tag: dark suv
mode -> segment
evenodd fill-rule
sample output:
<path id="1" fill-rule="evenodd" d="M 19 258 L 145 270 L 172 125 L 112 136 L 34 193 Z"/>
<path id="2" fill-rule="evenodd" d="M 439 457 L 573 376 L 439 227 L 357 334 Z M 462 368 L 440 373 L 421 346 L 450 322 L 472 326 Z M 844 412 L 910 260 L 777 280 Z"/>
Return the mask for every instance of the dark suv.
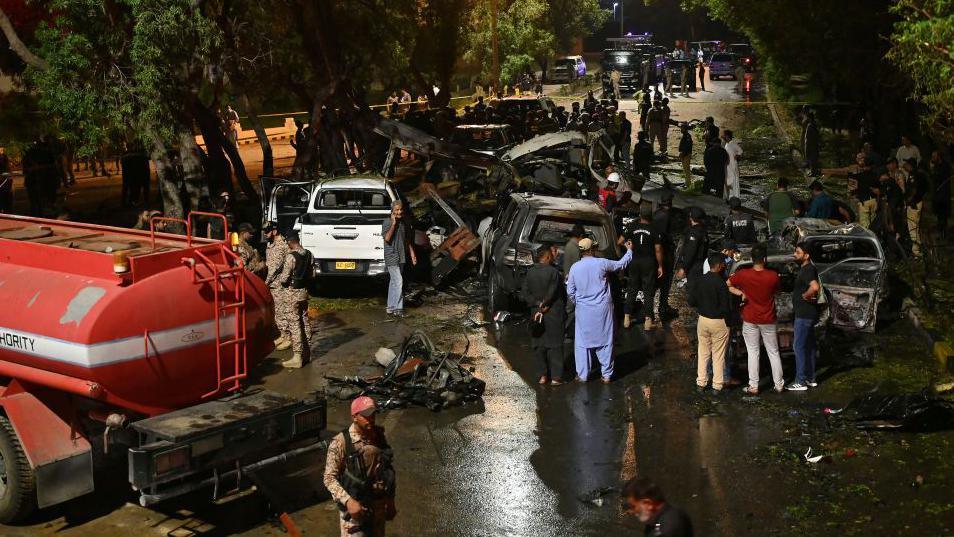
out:
<path id="1" fill-rule="evenodd" d="M 556 244 L 561 253 L 573 227 L 578 223 L 584 227 L 587 237 L 594 239 L 600 246 L 600 256 L 612 259 L 618 258 L 619 253 L 611 217 L 595 201 L 517 193 L 511 195 L 500 206 L 489 228 L 482 237 L 483 267 L 488 277 L 488 308 L 492 312 L 508 309 L 518 293 L 527 270 L 533 263 L 533 251 L 543 244 Z"/>

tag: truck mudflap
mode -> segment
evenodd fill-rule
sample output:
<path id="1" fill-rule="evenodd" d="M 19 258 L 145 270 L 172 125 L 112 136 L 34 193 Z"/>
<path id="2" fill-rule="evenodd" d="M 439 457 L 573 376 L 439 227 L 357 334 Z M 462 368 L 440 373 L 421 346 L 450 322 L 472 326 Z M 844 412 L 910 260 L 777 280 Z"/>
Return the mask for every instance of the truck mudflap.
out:
<path id="1" fill-rule="evenodd" d="M 243 474 L 324 447 L 317 436 L 326 426 L 326 401 L 320 397 L 309 400 L 302 400 L 267 391 L 259 392 L 205 403 L 132 423 L 130 427 L 138 434 L 138 444 L 128 451 L 129 481 L 134 489 L 140 491 L 140 504 L 146 506 L 208 486 L 214 487 L 213 498 L 220 498 L 220 484 L 227 483 L 231 489 L 241 489 Z"/>

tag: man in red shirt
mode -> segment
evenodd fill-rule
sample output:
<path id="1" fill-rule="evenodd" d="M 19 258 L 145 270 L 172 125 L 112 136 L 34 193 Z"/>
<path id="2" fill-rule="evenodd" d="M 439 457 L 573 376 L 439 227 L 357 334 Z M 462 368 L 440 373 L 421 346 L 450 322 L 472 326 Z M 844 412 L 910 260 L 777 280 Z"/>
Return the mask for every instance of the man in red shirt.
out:
<path id="1" fill-rule="evenodd" d="M 782 393 L 784 384 L 782 365 L 778 348 L 775 306 L 775 296 L 779 289 L 780 280 L 777 272 L 766 268 L 765 263 L 767 253 L 765 245 L 759 244 L 752 248 L 753 267 L 739 270 L 728 279 L 730 293 L 742 297 L 741 315 L 743 320 L 742 334 L 746 345 L 748 357 L 749 384 L 743 390 L 746 394 L 755 395 L 759 394 L 759 382 L 760 340 L 765 346 L 771 366 L 775 392 Z"/>

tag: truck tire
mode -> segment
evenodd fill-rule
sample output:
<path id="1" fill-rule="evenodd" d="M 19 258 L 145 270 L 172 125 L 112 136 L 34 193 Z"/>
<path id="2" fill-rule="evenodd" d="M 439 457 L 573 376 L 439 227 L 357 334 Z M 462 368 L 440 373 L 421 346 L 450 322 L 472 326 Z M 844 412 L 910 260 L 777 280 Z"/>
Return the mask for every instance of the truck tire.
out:
<path id="1" fill-rule="evenodd" d="M 6 416 L 0 416 L 0 523 L 5 524 L 27 518 L 36 508 L 36 488 L 35 474 L 29 463 L 21 444 L 12 425 Z"/>
<path id="2" fill-rule="evenodd" d="M 501 288 L 497 276 L 491 272 L 488 278 L 488 311 L 492 315 L 499 311 L 507 311 L 510 306 L 510 301 L 505 290 Z"/>

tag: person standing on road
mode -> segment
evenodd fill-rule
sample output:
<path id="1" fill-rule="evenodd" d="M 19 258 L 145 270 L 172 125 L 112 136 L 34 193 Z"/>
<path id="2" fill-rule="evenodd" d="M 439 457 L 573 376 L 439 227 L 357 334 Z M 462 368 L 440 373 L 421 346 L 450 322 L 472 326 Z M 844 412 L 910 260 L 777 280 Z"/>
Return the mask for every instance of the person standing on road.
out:
<path id="1" fill-rule="evenodd" d="M 693 147 L 693 140 L 689 128 L 688 123 L 684 122 L 680 124 L 681 136 L 678 148 L 684 174 L 685 182 L 685 188 L 688 189 L 691 187 L 692 178 L 691 171 L 691 162 Z"/>
<path id="2" fill-rule="evenodd" d="M 654 158 L 653 148 L 648 139 L 646 131 L 640 131 L 637 136 L 637 143 L 634 149 L 633 168 L 636 173 L 646 179 L 649 179 L 650 173 Z"/>
<path id="3" fill-rule="evenodd" d="M 951 183 L 952 177 L 950 164 L 944 158 L 940 150 L 936 149 L 932 152 L 929 165 L 930 169 L 932 194 L 932 207 L 937 219 L 937 228 L 941 239 L 946 238 L 948 221 L 951 211 Z"/>
<path id="4" fill-rule="evenodd" d="M 649 129 L 650 144 L 654 151 L 657 143 L 661 153 L 665 148 L 664 130 L 665 120 L 664 113 L 662 109 L 661 101 L 655 101 L 651 109 L 648 113 L 647 120 L 648 129 Z"/>
<path id="5" fill-rule="evenodd" d="M 728 156 L 728 161 L 726 167 L 726 191 L 725 195 L 726 199 L 733 197 L 737 198 L 741 196 L 739 162 L 743 152 L 738 140 L 734 138 L 732 130 L 726 129 L 723 132 L 723 139 L 725 142 L 724 149 Z"/>
<path id="6" fill-rule="evenodd" d="M 628 268 L 626 299 L 624 309 L 623 328 L 630 328 L 633 318 L 640 324 L 640 317 L 644 317 L 644 331 L 653 329 L 655 287 L 657 280 L 663 277 L 664 252 L 661 237 L 653 231 L 651 223 L 652 214 L 647 207 L 640 212 L 639 221 L 626 228 L 618 241 L 619 246 L 627 242 L 632 244 L 632 260 Z M 641 292 L 642 300 L 638 300 Z"/>
<path id="7" fill-rule="evenodd" d="M 389 274 L 389 282 L 386 311 L 390 315 L 403 316 L 403 272 L 406 261 L 409 255 L 412 265 L 417 265 L 416 253 L 408 240 L 408 232 L 403 214 L 403 202 L 395 199 L 392 203 L 390 218 L 384 221 L 382 225 L 382 233 L 384 244 L 384 254 L 385 264 Z"/>
<path id="8" fill-rule="evenodd" d="M 814 328 L 818 318 L 817 304 L 821 288 L 818 278 L 818 272 L 811 260 L 811 256 L 802 243 L 795 247 L 794 258 L 801 266 L 795 280 L 792 295 L 794 322 L 794 336 L 793 345 L 796 362 L 796 375 L 794 381 L 784 388 L 791 391 L 804 391 L 811 387 L 816 387 L 817 383 L 815 379 L 815 365 L 817 354 Z"/>
<path id="9" fill-rule="evenodd" d="M 393 453 L 386 439 L 383 428 L 375 425 L 376 405 L 374 400 L 367 396 L 359 396 L 351 402 L 352 423 L 349 427 L 335 436 L 329 444 L 322 481 L 339 508 L 341 537 L 384 537 L 386 522 L 394 519 L 398 515 L 395 507 L 396 477 L 392 463 Z"/>
<path id="10" fill-rule="evenodd" d="M 626 164 L 630 163 L 630 151 L 632 143 L 632 122 L 628 120 L 625 111 L 620 111 L 618 115 L 619 121 L 619 132 L 618 139 L 616 143 L 617 161 Z"/>
<path id="11" fill-rule="evenodd" d="M 686 233 L 680 258 L 676 264 L 676 278 L 686 277 L 688 281 L 686 287 L 688 299 L 692 302 L 694 285 L 703 274 L 703 266 L 708 255 L 708 235 L 703 223 L 706 214 L 700 207 L 690 207 L 688 211 L 689 228 Z"/>
<path id="12" fill-rule="evenodd" d="M 290 231 L 285 238 L 290 252 L 285 257 L 281 273 L 278 278 L 282 285 L 285 296 L 282 312 L 286 325 L 289 329 L 293 355 L 291 359 L 282 362 L 283 367 L 293 369 L 301 368 L 308 357 L 309 345 L 311 333 L 309 320 L 307 314 L 309 293 L 308 289 L 312 280 L 314 262 L 311 253 L 301 247 L 299 236 L 296 231 Z"/>
<path id="13" fill-rule="evenodd" d="M 565 278 L 569 273 L 572 266 L 581 259 L 579 243 L 585 236 L 585 230 L 582 225 L 576 224 L 569 233 L 569 236 L 564 248 L 562 264 L 562 271 Z"/>
<path id="14" fill-rule="evenodd" d="M 649 112 L 652 108 L 652 104 L 650 99 L 650 95 L 648 91 L 644 91 L 642 94 L 642 98 L 639 106 L 640 132 L 645 132 L 647 129 L 647 121 Z"/>
<path id="15" fill-rule="evenodd" d="M 669 305 L 669 295 L 673 277 L 675 244 L 672 233 L 671 210 L 673 194 L 667 191 L 663 193 L 657 209 L 653 215 L 652 224 L 653 233 L 658 237 L 663 248 L 663 274 L 658 283 L 659 291 L 659 302 L 658 309 L 661 321 L 670 318 L 679 313 Z"/>
<path id="16" fill-rule="evenodd" d="M 680 71 L 680 76 L 681 94 L 684 98 L 689 96 L 689 78 L 691 75 L 692 68 L 691 63 L 686 62 L 681 64 Z"/>
<path id="17" fill-rule="evenodd" d="M 613 261 L 595 256 L 598 244 L 586 237 L 579 242 L 581 260 L 571 268 L 567 282 L 567 295 L 574 304 L 576 313 L 574 350 L 578 382 L 588 382 L 592 357 L 595 353 L 601 366 L 602 382 L 607 383 L 611 382 L 614 369 L 613 355 L 614 335 L 614 315 L 613 300 L 608 279 L 610 273 L 626 269 L 632 258 L 632 244 L 627 242 L 627 252 L 619 261 Z"/>
<path id="18" fill-rule="evenodd" d="M 718 138 L 707 140 L 707 147 L 704 154 L 704 164 L 706 169 L 702 192 L 719 198 L 723 198 L 726 187 L 726 173 L 729 160 L 729 156 L 725 149 L 719 144 Z"/>
<path id="19" fill-rule="evenodd" d="M 644 536 L 649 537 L 694 537 L 691 521 L 684 511 L 668 503 L 661 489 L 654 483 L 646 478 L 633 478 L 624 484 L 621 495 L 625 512 L 635 516 L 645 525 Z"/>
<path id="20" fill-rule="evenodd" d="M 730 212 L 725 221 L 725 237 L 736 243 L 743 244 L 755 244 L 757 237 L 754 222 L 752 215 L 742 211 L 742 207 L 741 200 L 737 197 L 731 197 L 728 201 Z"/>
<path id="21" fill-rule="evenodd" d="M 563 347 L 566 318 L 566 306 L 563 293 L 562 277 L 559 270 L 553 264 L 554 258 L 554 248 L 549 245 L 539 246 L 535 254 L 536 263 L 528 269 L 522 284 L 521 295 L 525 302 L 531 306 L 531 346 L 540 369 L 539 384 L 559 385 L 563 383 L 564 375 L 564 358 Z"/>
<path id="22" fill-rule="evenodd" d="M 699 87 L 701 92 L 705 92 L 705 76 L 706 70 L 705 65 L 702 59 L 699 59 L 698 63 L 698 67 Z"/>
<path id="23" fill-rule="evenodd" d="M 921 256 L 921 238 L 920 233 L 922 202 L 927 190 L 927 180 L 924 174 L 917 166 L 917 160 L 913 157 L 903 162 L 903 167 L 906 172 L 904 191 L 906 207 L 906 215 L 907 227 L 911 243 L 912 255 L 917 258 Z"/>
<path id="24" fill-rule="evenodd" d="M 235 237 L 238 241 L 233 246 L 243 263 L 244 268 L 252 273 L 260 275 L 265 272 L 266 266 L 257 249 L 250 245 L 250 241 L 254 232 L 253 226 L 248 223 L 244 222 L 239 225 Z"/>
<path id="25" fill-rule="evenodd" d="M 725 260 L 722 253 L 712 253 L 707 259 L 710 270 L 699 277 L 692 290 L 692 304 L 698 313 L 697 334 L 698 345 L 697 352 L 697 390 L 703 392 L 710 383 L 710 367 L 712 372 L 711 385 L 714 395 L 720 394 L 726 381 L 725 374 L 725 360 L 729 336 L 728 320 L 731 313 L 731 301 L 728 287 L 722 273 L 725 268 Z"/>
<path id="26" fill-rule="evenodd" d="M 272 295 L 275 309 L 275 324 L 280 336 L 275 340 L 276 350 L 286 350 L 292 346 L 290 328 L 286 323 L 285 317 L 280 313 L 286 310 L 285 304 L 287 300 L 285 291 L 282 286 L 279 277 L 283 271 L 286 258 L 289 252 L 288 244 L 278 232 L 277 225 L 273 222 L 269 222 L 263 230 L 268 241 L 266 248 L 266 264 L 267 272 L 265 282 Z"/>
<path id="27" fill-rule="evenodd" d="M 742 332 L 747 351 L 748 359 L 749 385 L 742 389 L 748 395 L 758 395 L 760 382 L 759 366 L 760 362 L 760 342 L 765 346 L 769 359 L 773 380 L 773 388 L 778 394 L 783 391 L 784 383 L 782 363 L 778 347 L 775 307 L 775 298 L 780 286 L 780 279 L 776 271 L 765 268 L 767 249 L 763 244 L 757 244 L 752 249 L 751 255 L 753 263 L 752 268 L 740 269 L 728 279 L 729 292 L 742 298 L 741 314 L 743 323 Z"/>
<path id="28" fill-rule="evenodd" d="M 618 69 L 614 69 L 610 74 L 610 79 L 612 87 L 613 95 L 617 100 L 621 98 L 620 86 L 621 74 Z"/>
<path id="29" fill-rule="evenodd" d="M 814 112 L 809 110 L 807 113 L 807 120 L 804 127 L 803 146 L 803 152 L 809 172 L 810 176 L 817 176 L 819 172 L 820 144 L 820 134 Z"/>

